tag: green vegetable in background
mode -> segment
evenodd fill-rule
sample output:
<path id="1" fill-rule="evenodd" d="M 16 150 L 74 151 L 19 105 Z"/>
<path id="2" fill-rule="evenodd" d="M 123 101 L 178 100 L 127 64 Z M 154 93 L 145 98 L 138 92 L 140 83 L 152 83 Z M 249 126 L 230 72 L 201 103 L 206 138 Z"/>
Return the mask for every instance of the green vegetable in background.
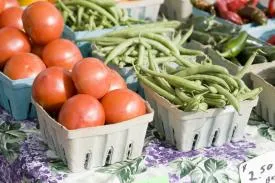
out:
<path id="1" fill-rule="evenodd" d="M 240 34 L 226 42 L 223 48 L 223 53 L 222 51 L 221 56 L 225 57 L 226 58 L 230 58 L 235 57 L 244 49 L 248 35 L 245 31 L 242 31 Z"/>

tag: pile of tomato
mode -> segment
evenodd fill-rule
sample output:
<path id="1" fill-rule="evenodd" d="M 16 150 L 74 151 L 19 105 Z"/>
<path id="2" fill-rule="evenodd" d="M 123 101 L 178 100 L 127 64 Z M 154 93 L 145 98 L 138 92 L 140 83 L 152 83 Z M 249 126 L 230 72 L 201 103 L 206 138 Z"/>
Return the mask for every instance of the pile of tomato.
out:
<path id="1" fill-rule="evenodd" d="M 77 46 L 72 41 L 61 38 L 64 27 L 64 22 L 60 12 L 50 2 L 40 1 L 33 3 L 24 9 L 21 9 L 16 1 L 0 0 L 0 68 L 6 76 L 13 80 L 35 77 L 32 89 L 32 95 L 35 101 L 41 105 L 48 113 L 69 130 L 88 127 L 93 127 L 108 124 L 119 123 L 146 114 L 146 106 L 144 100 L 136 93 L 128 89 L 126 84 L 122 77 L 115 71 L 109 68 L 100 60 L 93 58 L 83 58 L 81 53 Z"/>

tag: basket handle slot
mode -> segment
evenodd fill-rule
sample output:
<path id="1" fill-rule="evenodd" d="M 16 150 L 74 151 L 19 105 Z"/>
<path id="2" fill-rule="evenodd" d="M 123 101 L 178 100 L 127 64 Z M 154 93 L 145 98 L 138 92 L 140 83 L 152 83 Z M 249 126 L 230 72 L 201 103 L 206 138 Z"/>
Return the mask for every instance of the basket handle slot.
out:
<path id="1" fill-rule="evenodd" d="M 89 169 L 91 168 L 92 154 L 92 152 L 90 152 L 86 154 L 85 162 L 84 167 L 84 168 L 88 170 Z"/>
<path id="2" fill-rule="evenodd" d="M 30 117 L 30 115 L 32 111 L 32 103 L 30 103 L 28 108 L 27 117 Z"/>
<path id="3" fill-rule="evenodd" d="M 216 130 L 213 137 L 212 141 L 211 146 L 214 146 L 218 138 L 218 134 L 219 132 L 220 131 Z"/>
<path id="4" fill-rule="evenodd" d="M 111 146 L 109 150 L 108 151 L 105 162 L 105 166 L 108 165 L 112 164 L 111 163 L 113 152 L 114 150 L 112 146 Z"/>
<path id="5" fill-rule="evenodd" d="M 127 159 L 131 159 L 131 157 L 133 149 L 133 143 L 131 143 L 128 145 L 127 158 Z"/>
<path id="6" fill-rule="evenodd" d="M 176 146 L 177 142 L 175 136 L 175 130 L 174 129 L 172 130 L 173 134 L 173 139 Z"/>
<path id="7" fill-rule="evenodd" d="M 196 133 L 193 139 L 192 148 L 192 150 L 194 150 L 198 141 L 198 139 L 199 135 L 197 134 Z"/>
<path id="8" fill-rule="evenodd" d="M 7 100 L 8 102 L 8 109 L 12 116 L 13 116 L 13 112 L 11 108 L 11 104 L 9 99 Z"/>
<path id="9" fill-rule="evenodd" d="M 231 141 L 234 137 L 237 129 L 237 126 L 234 126 L 231 137 Z"/>

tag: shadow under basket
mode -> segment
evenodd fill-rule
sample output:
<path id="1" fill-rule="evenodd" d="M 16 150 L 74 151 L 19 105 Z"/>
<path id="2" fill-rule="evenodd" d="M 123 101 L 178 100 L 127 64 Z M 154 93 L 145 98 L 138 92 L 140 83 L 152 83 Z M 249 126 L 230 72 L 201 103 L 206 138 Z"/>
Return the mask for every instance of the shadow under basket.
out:
<path id="1" fill-rule="evenodd" d="M 76 129 L 78 130 L 68 130 L 54 119 L 50 117 L 46 111 L 38 104 L 33 99 L 32 101 L 36 107 L 40 128 L 40 130 L 45 141 L 51 149 L 55 150 L 58 156 L 67 164 L 69 169 L 73 172 L 79 172 L 93 168 L 108 165 L 130 159 L 136 158 L 140 156 L 144 145 L 144 141 L 148 124 L 153 120 L 154 112 L 151 108 L 148 103 L 146 103 L 147 109 L 147 114 L 130 120 L 115 124 L 95 127 Z"/>
<path id="2" fill-rule="evenodd" d="M 178 150 L 186 152 L 187 151 L 214 146 L 221 146 L 226 143 L 242 140 L 244 133 L 246 127 L 253 107 L 257 105 L 258 98 L 254 100 L 246 101 L 241 102 L 240 114 L 231 106 L 227 106 L 224 108 L 217 108 L 209 109 L 205 112 L 185 112 L 179 109 L 167 100 L 156 93 L 145 85 L 141 84 L 144 89 L 145 97 L 155 111 L 154 124 L 159 133 L 164 136 L 166 141 L 171 144 L 176 146 Z"/>
<path id="3" fill-rule="evenodd" d="M 36 112 L 34 107 L 31 102 L 31 94 L 32 86 L 34 79 L 34 78 L 21 79 L 17 80 L 12 80 L 5 75 L 4 73 L 0 72 L 0 104 L 4 109 L 10 113 L 15 120 L 23 120 L 28 118 L 32 118 L 36 116 Z"/>

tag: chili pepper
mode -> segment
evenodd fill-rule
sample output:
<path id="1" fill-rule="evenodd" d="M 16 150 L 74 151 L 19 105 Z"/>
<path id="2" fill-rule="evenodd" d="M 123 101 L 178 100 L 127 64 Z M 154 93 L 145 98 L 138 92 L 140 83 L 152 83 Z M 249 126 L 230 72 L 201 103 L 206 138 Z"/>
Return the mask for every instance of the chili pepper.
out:
<path id="1" fill-rule="evenodd" d="M 227 6 L 226 1 L 222 0 L 217 0 L 215 4 L 215 6 L 218 11 L 220 16 L 225 19 L 229 20 L 237 24 L 243 24 L 243 22 L 240 16 L 236 13 L 228 10 Z"/>
<path id="2" fill-rule="evenodd" d="M 248 2 L 248 0 L 227 0 L 227 6 L 228 10 L 234 12 L 238 12 L 238 11 L 246 6 Z"/>
<path id="3" fill-rule="evenodd" d="M 273 17 L 275 14 L 274 4 L 274 0 L 269 0 L 268 9 L 268 13 L 270 17 Z"/>
<path id="4" fill-rule="evenodd" d="M 221 57 L 222 56 L 226 58 L 231 58 L 237 56 L 243 49 L 246 43 L 247 37 L 248 39 L 248 34 L 244 31 L 242 31 L 238 36 L 234 37 L 227 42 L 226 43 L 223 50 L 223 53 L 221 53 Z"/>
<path id="5" fill-rule="evenodd" d="M 272 45 L 275 45 L 275 35 L 273 35 L 267 40 L 267 44 L 268 43 Z"/>
<path id="6" fill-rule="evenodd" d="M 248 5 L 238 11 L 239 15 L 245 18 L 247 18 L 253 21 L 254 22 L 255 22 L 262 25 L 267 23 L 267 19 L 268 20 L 266 16 L 263 11 L 258 8 L 253 6 L 254 5 Z"/>

